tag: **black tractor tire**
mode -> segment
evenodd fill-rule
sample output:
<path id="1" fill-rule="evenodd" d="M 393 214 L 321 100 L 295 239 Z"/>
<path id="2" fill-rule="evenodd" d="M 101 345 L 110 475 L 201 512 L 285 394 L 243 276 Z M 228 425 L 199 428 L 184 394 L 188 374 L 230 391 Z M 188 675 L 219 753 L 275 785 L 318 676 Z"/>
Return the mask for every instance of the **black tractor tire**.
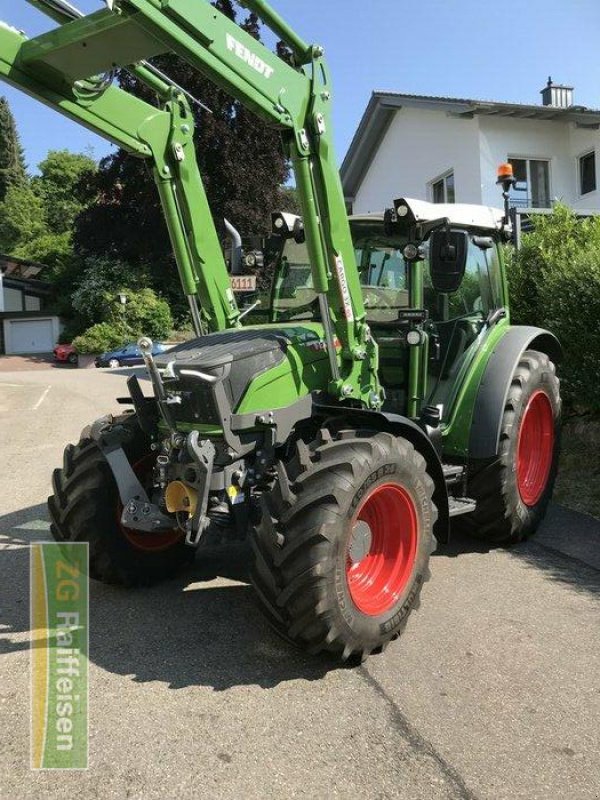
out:
<path id="1" fill-rule="evenodd" d="M 279 635 L 312 653 L 327 651 L 346 661 L 358 662 L 372 653 L 380 652 L 404 630 L 411 611 L 418 606 L 422 586 L 429 577 L 429 558 L 435 544 L 433 529 L 438 514 L 432 499 L 435 484 L 427 472 L 425 460 L 408 441 L 385 432 L 347 430 L 333 433 L 324 428 L 310 445 L 299 440 L 291 457 L 278 463 L 278 478 L 271 492 L 262 496 L 262 517 L 252 536 L 254 559 L 250 576 L 261 606 Z M 386 548 L 400 571 L 386 586 L 383 571 L 368 573 L 367 560 L 384 553 Z M 359 585 L 361 574 L 363 581 L 372 579 L 372 586 Z M 370 522 L 364 530 L 365 513 Z"/>
<path id="2" fill-rule="evenodd" d="M 147 534 L 124 530 L 120 523 L 121 502 L 113 475 L 100 449 L 90 435 L 87 427 L 76 445 L 69 444 L 65 449 L 62 468 L 54 470 L 52 482 L 54 492 L 48 499 L 52 535 L 57 542 L 89 542 L 89 571 L 91 577 L 105 583 L 129 586 L 148 585 L 172 576 L 183 566 L 194 558 L 194 550 L 185 545 L 183 533 Z M 149 439 L 141 430 L 134 414 L 126 414 L 114 420 L 131 428 L 131 439 L 123 447 L 131 464 L 135 465 L 152 458 Z"/>
<path id="3" fill-rule="evenodd" d="M 498 457 L 486 462 L 471 463 L 467 494 L 477 502 L 476 511 L 457 519 L 460 528 L 468 534 L 496 545 L 510 546 L 519 543 L 534 533 L 542 521 L 551 498 L 557 471 L 560 446 L 561 407 L 560 384 L 554 364 L 545 353 L 527 349 L 522 355 L 512 377 L 501 424 Z"/>

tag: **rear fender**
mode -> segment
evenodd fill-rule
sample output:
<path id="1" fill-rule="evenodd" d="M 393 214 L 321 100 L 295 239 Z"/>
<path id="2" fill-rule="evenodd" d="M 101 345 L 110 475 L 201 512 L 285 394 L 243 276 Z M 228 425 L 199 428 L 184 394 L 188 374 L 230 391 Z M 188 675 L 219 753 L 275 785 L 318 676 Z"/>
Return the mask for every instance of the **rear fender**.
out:
<path id="1" fill-rule="evenodd" d="M 523 353 L 527 350 L 536 350 L 546 354 L 556 363 L 562 359 L 562 348 L 557 338 L 551 333 L 543 329 L 529 326 L 512 326 L 498 342 L 488 360 L 479 388 L 475 403 L 469 442 L 469 458 L 474 459 L 485 459 L 494 458 L 498 452 L 499 442 L 502 420 L 512 377 Z"/>

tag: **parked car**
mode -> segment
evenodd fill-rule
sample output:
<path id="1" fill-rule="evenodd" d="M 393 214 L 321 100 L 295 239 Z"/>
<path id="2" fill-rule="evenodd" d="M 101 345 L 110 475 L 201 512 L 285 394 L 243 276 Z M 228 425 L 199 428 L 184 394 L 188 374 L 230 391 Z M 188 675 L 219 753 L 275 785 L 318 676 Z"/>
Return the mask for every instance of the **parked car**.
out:
<path id="1" fill-rule="evenodd" d="M 55 362 L 66 363 L 77 365 L 78 363 L 78 353 L 72 344 L 57 344 L 54 348 L 53 353 Z"/>
<path id="2" fill-rule="evenodd" d="M 96 357 L 95 362 L 95 366 L 99 368 L 104 367 L 115 368 L 121 366 L 128 366 L 144 364 L 142 355 L 137 343 L 129 343 L 118 349 L 103 353 Z M 158 355 L 165 352 L 168 348 L 166 345 L 160 342 L 153 343 L 152 355 Z"/>

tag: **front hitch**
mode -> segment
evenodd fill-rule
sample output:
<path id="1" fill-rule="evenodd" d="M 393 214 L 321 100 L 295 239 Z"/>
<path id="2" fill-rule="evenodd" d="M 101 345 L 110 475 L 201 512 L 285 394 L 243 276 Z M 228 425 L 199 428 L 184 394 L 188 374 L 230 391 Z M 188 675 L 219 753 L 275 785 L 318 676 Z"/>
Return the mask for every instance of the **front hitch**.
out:
<path id="1" fill-rule="evenodd" d="M 112 417 L 103 417 L 92 424 L 90 435 L 103 454 L 113 474 L 122 504 L 121 524 L 128 528 L 148 532 L 160 532 L 172 530 L 175 522 L 173 518 L 165 514 L 156 504 L 152 503 L 134 471 L 122 447 L 124 431 L 117 426 L 112 427 Z"/>

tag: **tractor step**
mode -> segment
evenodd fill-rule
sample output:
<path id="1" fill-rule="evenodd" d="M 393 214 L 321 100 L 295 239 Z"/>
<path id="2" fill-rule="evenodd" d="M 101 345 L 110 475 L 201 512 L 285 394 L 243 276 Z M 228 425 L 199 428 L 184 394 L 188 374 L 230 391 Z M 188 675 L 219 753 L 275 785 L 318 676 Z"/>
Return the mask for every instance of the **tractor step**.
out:
<path id="1" fill-rule="evenodd" d="M 443 464 L 443 470 L 444 478 L 447 486 L 453 485 L 462 481 L 465 475 L 465 466 L 460 465 Z"/>
<path id="2" fill-rule="evenodd" d="M 452 517 L 470 513 L 475 510 L 477 504 L 475 500 L 464 497 L 459 498 L 450 496 L 449 501 L 449 516 Z"/>

